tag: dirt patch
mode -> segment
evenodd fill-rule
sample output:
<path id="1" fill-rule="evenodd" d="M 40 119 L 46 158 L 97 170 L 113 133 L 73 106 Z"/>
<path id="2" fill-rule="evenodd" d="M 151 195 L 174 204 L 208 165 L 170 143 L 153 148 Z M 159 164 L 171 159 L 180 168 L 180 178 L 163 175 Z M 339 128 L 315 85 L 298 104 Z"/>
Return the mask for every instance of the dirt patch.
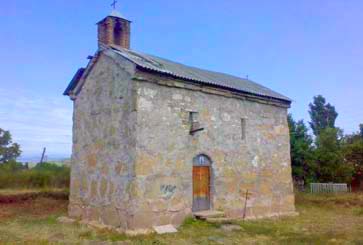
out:
<path id="1" fill-rule="evenodd" d="M 31 193 L 26 193 L 6 195 L 0 195 L 0 222 L 17 217 L 24 216 L 24 215 L 29 216 L 42 218 L 50 215 L 64 212 L 67 210 L 68 202 L 68 194 L 65 192 L 35 192 Z"/>
<path id="2" fill-rule="evenodd" d="M 47 217 L 52 214 L 63 213 L 67 210 L 68 202 L 67 200 L 58 200 L 46 198 L 40 198 L 36 199 L 33 199 L 25 202 L 11 203 L 0 205 L 0 220 L 3 221 L 6 219 L 9 219 L 26 215 L 27 216 L 43 218 L 41 217 Z"/>
<path id="3" fill-rule="evenodd" d="M 58 200 L 68 200 L 68 193 L 66 192 L 49 192 L 45 191 L 47 192 L 33 192 L 16 194 L 6 195 L 0 194 L 0 205 L 2 204 L 19 203 L 34 200 L 38 198 L 46 198 Z"/>

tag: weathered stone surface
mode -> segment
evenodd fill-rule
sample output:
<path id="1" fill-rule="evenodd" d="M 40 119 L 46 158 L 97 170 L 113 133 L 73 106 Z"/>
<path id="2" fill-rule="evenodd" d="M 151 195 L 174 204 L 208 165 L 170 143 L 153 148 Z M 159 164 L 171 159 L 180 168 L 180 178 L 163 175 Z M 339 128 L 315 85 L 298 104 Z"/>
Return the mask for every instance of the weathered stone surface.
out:
<path id="1" fill-rule="evenodd" d="M 119 227 L 121 224 L 121 220 L 118 212 L 116 208 L 112 207 L 106 207 L 102 209 L 101 218 L 103 223 L 106 224 L 116 227 Z"/>
<path id="2" fill-rule="evenodd" d="M 202 211 L 193 213 L 194 216 L 201 219 L 214 218 L 224 217 L 225 215 L 225 213 L 220 211 L 216 211 L 208 210 L 206 211 Z"/>
<path id="3" fill-rule="evenodd" d="M 133 73 L 134 66 L 126 62 L 122 64 L 105 55 L 101 55 L 86 80 L 80 93 L 74 103 L 74 127 L 71 184 L 71 195 L 69 209 L 69 216 L 90 221 L 102 222 L 106 225 L 127 227 L 127 212 L 116 211 L 116 207 L 128 207 L 129 196 L 127 191 L 131 178 L 133 168 L 135 139 L 134 131 L 134 108 L 132 104 L 134 91 L 130 73 Z"/>
<path id="4" fill-rule="evenodd" d="M 70 217 L 76 219 L 80 219 L 82 216 L 82 210 L 81 206 L 74 203 L 70 203 L 69 207 L 68 208 L 69 212 L 68 213 Z"/>
<path id="5" fill-rule="evenodd" d="M 107 190 L 108 183 L 106 179 L 104 178 L 102 178 L 100 184 L 100 194 L 102 198 L 104 198 L 106 194 Z"/>
<path id="6" fill-rule="evenodd" d="M 96 200 L 98 197 L 98 182 L 96 180 L 92 180 L 91 182 L 90 191 L 90 197 L 92 200 Z"/>
<path id="7" fill-rule="evenodd" d="M 167 202 L 163 199 L 157 199 L 155 200 L 148 200 L 149 205 L 152 211 L 155 212 L 165 212 L 167 209 Z"/>
<path id="8" fill-rule="evenodd" d="M 97 157 L 96 153 L 95 153 L 92 152 L 88 154 L 87 159 L 87 164 L 89 168 L 95 168 L 97 164 Z"/>
<path id="9" fill-rule="evenodd" d="M 57 220 L 59 223 L 68 224 L 72 224 L 78 222 L 74 219 L 68 218 L 69 217 L 65 217 L 61 216 L 63 217 L 58 217 Z"/>
<path id="10" fill-rule="evenodd" d="M 157 224 L 156 220 L 154 219 L 158 217 L 159 216 L 155 216 L 154 212 L 144 209 L 137 209 L 136 213 L 133 215 L 132 219 L 129 220 L 128 224 L 128 228 L 133 230 L 142 229 L 150 229 L 152 226 Z"/>
<path id="11" fill-rule="evenodd" d="M 167 213 L 168 217 L 169 216 L 171 215 L 171 219 L 169 219 L 171 224 L 176 225 L 174 226 L 179 227 L 187 217 L 191 217 L 191 210 L 185 209 L 185 210 L 177 212 L 171 213 Z"/>
<path id="12" fill-rule="evenodd" d="M 139 71 L 131 63 L 119 57 L 116 53 L 106 51 L 100 56 L 85 80 L 83 86 L 74 103 L 74 126 L 70 201 L 69 210 L 70 217 L 99 222 L 107 226 L 117 227 L 121 230 L 149 229 L 153 226 L 170 224 L 177 225 L 181 224 L 185 218 L 192 215 L 193 191 L 193 158 L 200 154 L 206 154 L 211 160 L 211 209 L 223 211 L 228 218 L 242 218 L 245 212 L 248 219 L 267 217 L 294 213 L 295 209 L 290 167 L 289 136 L 286 107 L 263 101 L 238 98 L 212 88 L 198 88 L 173 79 Z M 205 129 L 190 136 L 189 112 L 198 112 L 198 123 Z M 242 117 L 246 123 L 245 138 L 241 137 L 241 121 Z M 245 197 L 246 190 L 251 194 L 246 202 Z M 133 77 L 143 77 L 137 80 Z"/>
<path id="13" fill-rule="evenodd" d="M 153 228 L 157 234 L 163 234 L 172 233 L 176 233 L 177 231 L 177 230 L 173 225 L 169 224 L 170 225 L 158 226 L 154 226 Z"/>
<path id="14" fill-rule="evenodd" d="M 180 201 L 180 202 L 176 204 L 171 206 L 168 210 L 168 211 L 173 212 L 178 212 L 184 210 L 184 209 L 186 206 L 183 201 Z"/>

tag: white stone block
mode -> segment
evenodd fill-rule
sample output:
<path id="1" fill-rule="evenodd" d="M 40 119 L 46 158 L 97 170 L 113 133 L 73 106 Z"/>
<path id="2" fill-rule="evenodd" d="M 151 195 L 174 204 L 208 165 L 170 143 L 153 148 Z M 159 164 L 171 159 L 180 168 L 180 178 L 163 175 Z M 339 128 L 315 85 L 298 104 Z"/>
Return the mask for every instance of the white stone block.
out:
<path id="1" fill-rule="evenodd" d="M 170 225 L 158 226 L 154 226 L 153 228 L 157 234 L 175 233 L 177 232 L 177 230 L 173 225 L 169 224 Z"/>

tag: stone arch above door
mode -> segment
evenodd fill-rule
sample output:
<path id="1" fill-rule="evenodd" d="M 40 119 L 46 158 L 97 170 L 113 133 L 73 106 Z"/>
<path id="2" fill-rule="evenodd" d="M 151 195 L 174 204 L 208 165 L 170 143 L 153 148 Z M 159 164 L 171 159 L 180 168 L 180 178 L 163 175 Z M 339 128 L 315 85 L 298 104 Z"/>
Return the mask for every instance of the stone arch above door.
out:
<path id="1" fill-rule="evenodd" d="M 209 156 L 205 154 L 201 154 L 197 155 L 197 156 L 193 158 L 193 166 L 211 166 L 212 164 L 212 162 Z"/>

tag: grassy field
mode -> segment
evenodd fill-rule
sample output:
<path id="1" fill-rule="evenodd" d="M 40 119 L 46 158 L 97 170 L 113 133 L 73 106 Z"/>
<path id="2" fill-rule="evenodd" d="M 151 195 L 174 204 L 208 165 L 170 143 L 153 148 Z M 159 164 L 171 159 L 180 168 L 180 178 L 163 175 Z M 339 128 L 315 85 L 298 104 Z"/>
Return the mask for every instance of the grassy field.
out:
<path id="1" fill-rule="evenodd" d="M 26 201 L 20 200 L 9 203 L 0 203 L 0 244 L 12 244 L 16 243 L 25 244 L 363 244 L 363 194 L 350 194 L 339 196 L 315 196 L 307 194 L 299 194 L 296 199 L 297 209 L 301 216 L 274 220 L 264 220 L 235 223 L 242 228 L 238 231 L 226 231 L 223 227 L 189 219 L 185 223 L 176 234 L 140 236 L 131 238 L 126 236 L 106 231 L 96 231 L 80 225 L 68 225 L 60 224 L 56 221 L 57 217 L 66 215 L 67 200 L 59 195 L 52 196 L 46 195 L 40 195 Z M 14 195 L 12 191 L 5 192 Z"/>

